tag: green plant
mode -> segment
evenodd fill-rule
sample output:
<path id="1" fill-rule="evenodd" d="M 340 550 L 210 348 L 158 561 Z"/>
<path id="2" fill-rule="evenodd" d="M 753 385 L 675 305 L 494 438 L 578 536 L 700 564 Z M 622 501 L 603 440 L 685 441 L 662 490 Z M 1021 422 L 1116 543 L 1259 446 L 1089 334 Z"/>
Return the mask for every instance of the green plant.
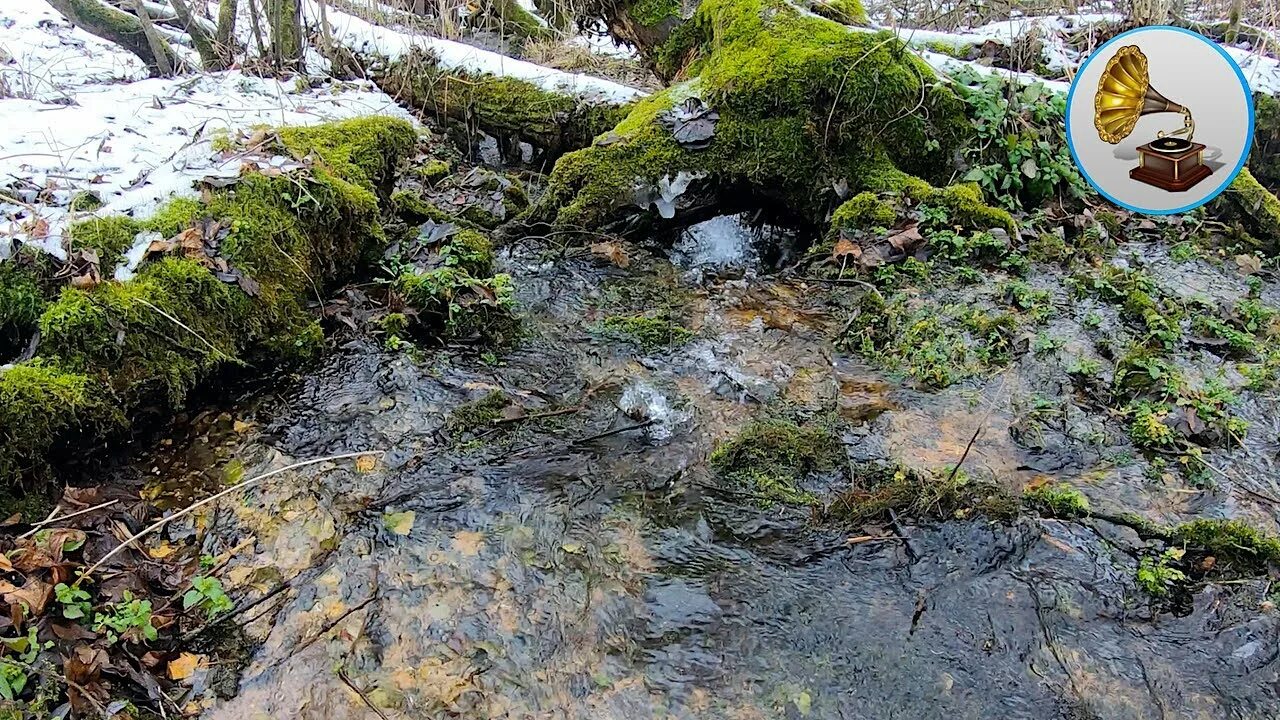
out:
<path id="1" fill-rule="evenodd" d="M 63 606 L 63 617 L 68 619 L 75 620 L 87 617 L 92 608 L 90 595 L 84 590 L 76 586 L 69 586 L 64 583 L 59 583 L 54 588 L 56 600 Z"/>
<path id="2" fill-rule="evenodd" d="M 221 583 L 217 578 L 197 576 L 192 579 L 192 588 L 185 593 L 182 601 L 183 609 L 202 608 L 210 618 L 229 611 L 233 608 L 233 603 L 225 593 Z"/>
<path id="3" fill-rule="evenodd" d="M 1171 247 L 1169 251 L 1169 255 L 1172 260 L 1179 263 L 1184 263 L 1199 257 L 1199 250 L 1195 244 L 1189 241 L 1185 241 L 1176 244 Z"/>
<path id="4" fill-rule="evenodd" d="M 1170 564 L 1181 561 L 1186 551 L 1181 548 L 1169 548 L 1157 557 L 1145 557 L 1141 559 L 1136 575 L 1136 581 L 1139 586 L 1150 595 L 1154 597 L 1164 597 L 1177 583 L 1184 582 L 1188 579 L 1185 573 Z"/>
<path id="5" fill-rule="evenodd" d="M 105 612 L 95 613 L 93 631 L 105 634 L 112 645 L 122 638 L 136 643 L 142 640 L 153 641 L 158 638 L 158 632 L 152 623 L 152 605 L 150 601 L 134 597 L 130 591 L 126 590 L 123 595 L 123 603 L 110 603 Z"/>
<path id="6" fill-rule="evenodd" d="M 41 645 L 38 640 L 36 627 L 31 624 L 26 635 L 13 638 L 0 638 L 0 642 L 12 656 L 7 655 L 0 659 L 0 697 L 12 703 L 20 696 L 29 681 L 29 674 L 42 649 L 52 648 L 52 642 Z"/>
<path id="7" fill-rule="evenodd" d="M 1000 73 L 982 74 L 967 68 L 952 74 L 959 84 L 959 94 L 969 107 L 969 113 L 976 131 L 977 143 L 966 150 L 974 166 L 963 179 L 977 183 L 989 194 L 1001 198 L 1008 207 L 1037 206 L 1060 191 L 1071 197 L 1084 197 L 1087 187 L 1075 167 L 1066 144 L 1064 119 L 1066 99 L 1038 82 L 1025 85 Z"/>
<path id="8" fill-rule="evenodd" d="M 1051 354 L 1056 352 L 1065 345 L 1065 341 L 1061 338 L 1054 336 L 1042 331 L 1038 333 L 1033 343 L 1032 348 L 1033 352 L 1038 356 Z"/>
<path id="9" fill-rule="evenodd" d="M 1091 378 L 1096 376 L 1101 372 L 1102 366 L 1099 360 L 1092 358 L 1077 358 L 1068 365 L 1066 369 L 1068 374 L 1084 378 Z"/>

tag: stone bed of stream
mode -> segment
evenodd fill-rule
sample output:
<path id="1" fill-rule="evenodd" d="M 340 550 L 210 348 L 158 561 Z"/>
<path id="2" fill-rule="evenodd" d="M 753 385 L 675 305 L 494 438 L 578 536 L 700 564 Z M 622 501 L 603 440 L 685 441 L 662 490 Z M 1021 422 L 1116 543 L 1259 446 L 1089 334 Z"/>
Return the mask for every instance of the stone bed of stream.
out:
<path id="1" fill-rule="evenodd" d="M 964 465 L 1016 490 L 1044 475 L 1081 487 L 1094 504 L 1166 522 L 1203 515 L 1242 517 L 1274 531 L 1274 517 L 1227 482 L 1213 491 L 1145 479 L 1142 466 L 1079 442 L 1081 427 L 1104 422 L 1070 407 L 1041 429 L 1041 443 L 1018 443 L 1009 428 L 1019 423 L 1027 396 L 1064 392 L 1046 378 L 1050 362 L 1029 353 L 991 375 L 934 392 L 915 388 L 830 342 L 846 317 L 831 309 L 830 286 L 776 274 L 752 250 L 752 239 L 732 219 L 699 226 L 673 248 L 629 246 L 626 269 L 577 248 L 561 256 L 545 247 L 518 243 L 505 251 L 525 322 L 526 339 L 479 363 L 474 354 L 388 352 L 374 338 L 351 337 L 307 373 L 179 426 L 120 476 L 159 492 L 215 486 L 295 461 L 367 449 L 383 452 L 376 462 L 306 467 L 270 479 L 201 520 L 207 550 L 239 549 L 224 573 L 230 591 L 267 598 L 247 615 L 238 693 L 207 705 L 207 719 L 513 718 L 1269 718 L 1280 700 L 1280 614 L 1258 610 L 1269 589 L 1266 579 L 1195 587 L 1187 607 L 1161 610 L 1135 585 L 1136 549 L 1144 545 L 1132 529 L 1092 518 L 1073 522 L 1027 515 L 1012 522 L 904 519 L 890 527 L 844 527 L 814 520 L 805 509 L 763 504 L 741 490 L 722 486 L 706 458 L 717 445 L 770 406 L 835 408 L 850 427 L 843 438 L 850 460 L 889 459 L 934 470 L 957 462 L 979 423 L 987 426 Z M 603 312 L 671 303 L 695 335 L 678 347 L 648 350 L 591 330 Z M 1210 454 L 1225 471 L 1259 478 L 1274 473 L 1275 401 L 1259 394 L 1241 405 L 1253 427 L 1245 449 Z M 580 411 L 521 419 L 468 435 L 448 430 L 453 411 L 499 389 L 528 417 L 554 404 Z M 1060 354 L 1080 353 L 1069 310 L 1051 322 L 1067 340 Z M 213 667 L 195 682 L 237 689 L 235 673 Z M 1153 273 L 1176 282 L 1184 270 L 1152 255 Z"/>

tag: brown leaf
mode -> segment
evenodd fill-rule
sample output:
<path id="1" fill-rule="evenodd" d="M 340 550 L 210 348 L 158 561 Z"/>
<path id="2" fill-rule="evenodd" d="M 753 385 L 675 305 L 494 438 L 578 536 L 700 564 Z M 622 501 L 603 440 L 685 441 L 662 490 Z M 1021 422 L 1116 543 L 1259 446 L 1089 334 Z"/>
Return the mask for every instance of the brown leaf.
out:
<path id="1" fill-rule="evenodd" d="M 73 709 L 80 717 L 91 717 L 107 698 L 108 693 L 102 686 L 100 681 L 102 670 L 109 662 L 106 651 L 83 644 L 76 647 L 63 664 L 64 674 L 68 682 L 67 695 Z"/>
<path id="2" fill-rule="evenodd" d="M 96 639 L 97 635 L 86 628 L 80 625 L 72 623 L 66 624 L 56 623 L 52 623 L 50 627 L 55 636 L 61 640 L 70 642 L 92 640 Z"/>
<path id="3" fill-rule="evenodd" d="M 159 240 L 155 240 L 150 243 L 146 252 L 148 254 L 164 254 L 172 251 L 174 247 L 174 243 L 168 240 L 161 239 Z"/>
<path id="4" fill-rule="evenodd" d="M 201 229 L 197 227 L 189 227 L 181 232 L 173 238 L 173 243 L 177 246 L 187 251 L 188 256 L 195 253 L 203 254 L 204 246 L 203 234 Z"/>
<path id="5" fill-rule="evenodd" d="M 248 295 L 252 297 L 256 297 L 260 293 L 261 287 L 259 283 L 251 277 L 241 274 L 237 279 L 239 287 Z"/>
<path id="6" fill-rule="evenodd" d="M 629 255 L 621 243 L 613 241 L 603 241 L 591 245 L 590 248 L 593 254 L 607 260 L 617 267 L 626 268 L 630 266 L 630 259 Z"/>
<path id="7" fill-rule="evenodd" d="M 1261 260 L 1257 255 L 1251 254 L 1241 254 L 1235 256 L 1234 259 L 1241 272 L 1246 275 L 1253 275 L 1259 273 L 1262 268 L 1262 264 Z"/>
<path id="8" fill-rule="evenodd" d="M 81 275 L 72 278 L 70 284 L 74 289 L 85 290 L 91 289 L 99 284 L 98 279 L 92 275 Z"/>
<path id="9" fill-rule="evenodd" d="M 28 577 L 27 581 L 21 588 L 4 594 L 4 600 L 11 605 L 22 603 L 27 608 L 31 616 L 36 617 L 42 615 L 45 608 L 53 593 L 53 586 L 34 577 Z"/>
<path id="10" fill-rule="evenodd" d="M 900 231 L 889 236 L 887 240 L 890 245 L 896 250 L 903 252 L 909 252 L 924 242 L 924 238 L 919 231 L 918 224 L 913 223 Z"/>
<path id="11" fill-rule="evenodd" d="M 195 672 L 201 664 L 204 656 L 183 652 L 176 658 L 168 663 L 168 674 L 170 678 L 175 681 L 181 681 L 190 678 Z"/>
<path id="12" fill-rule="evenodd" d="M 838 259 L 849 256 L 857 260 L 862 254 L 862 248 L 847 238 L 841 237 L 836 243 L 832 252 L 832 257 Z"/>
<path id="13" fill-rule="evenodd" d="M 30 226 L 28 230 L 28 235 L 33 239 L 42 239 L 47 237 L 49 232 L 49 224 L 44 218 L 37 218 Z"/>
<path id="14" fill-rule="evenodd" d="M 525 417 L 526 413 L 524 407 L 516 403 L 511 403 L 502 410 L 502 419 L 507 420 L 516 420 Z"/>

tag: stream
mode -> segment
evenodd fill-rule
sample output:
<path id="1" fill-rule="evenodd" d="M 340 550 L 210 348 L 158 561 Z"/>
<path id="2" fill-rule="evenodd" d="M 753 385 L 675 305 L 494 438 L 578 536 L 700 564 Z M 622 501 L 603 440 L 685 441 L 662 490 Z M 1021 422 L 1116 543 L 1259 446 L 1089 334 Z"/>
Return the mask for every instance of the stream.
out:
<path id="1" fill-rule="evenodd" d="M 616 267 L 579 248 L 565 254 L 518 243 L 501 258 L 518 291 L 527 337 L 486 364 L 467 354 L 389 352 L 369 338 L 350 338 L 308 373 L 181 426 L 124 474 L 158 492 L 209 487 L 314 457 L 379 450 L 374 463 L 336 462 L 279 474 L 171 533 L 205 532 L 205 552 L 235 551 L 222 576 L 239 595 L 265 599 L 244 617 L 242 670 L 201 669 L 195 687 L 220 686 L 202 705 L 207 720 L 415 718 L 1027 718 L 1266 718 L 1280 703 L 1280 615 L 1255 610 L 1265 581 L 1197 587 L 1186 613 L 1154 612 L 1133 580 L 1141 541 L 1131 529 L 1096 519 L 1073 522 L 1025 516 L 1009 524 L 973 519 L 850 528 L 815 522 L 806 510 L 762 504 L 718 483 L 705 462 L 714 447 L 774 402 L 814 411 L 833 406 L 853 426 L 843 439 L 851 460 L 892 457 L 934 468 L 957 462 L 978 426 L 990 426 L 966 461 L 1016 488 L 1045 473 L 1070 480 L 1095 472 L 1100 460 L 1056 441 L 1057 453 L 1032 453 L 1009 439 L 1016 390 L 1038 384 L 1034 362 L 1016 363 L 997 377 L 936 393 L 921 392 L 833 347 L 828 339 L 842 322 L 823 301 L 828 288 L 773 275 L 735 219 L 721 219 L 689 231 L 674 249 L 630 247 L 628 268 Z M 649 351 L 595 334 L 588 325 L 606 312 L 643 310 L 669 302 L 697 337 L 680 347 Z M 1136 471 L 1116 470 L 1089 491 L 1163 519 L 1230 505 L 1236 515 L 1256 513 L 1219 495 L 1191 497 L 1131 481 Z M 495 428 L 469 434 L 449 431 L 452 411 L 497 389 L 521 409 Z M 541 417 L 552 405 L 580 410 Z"/>

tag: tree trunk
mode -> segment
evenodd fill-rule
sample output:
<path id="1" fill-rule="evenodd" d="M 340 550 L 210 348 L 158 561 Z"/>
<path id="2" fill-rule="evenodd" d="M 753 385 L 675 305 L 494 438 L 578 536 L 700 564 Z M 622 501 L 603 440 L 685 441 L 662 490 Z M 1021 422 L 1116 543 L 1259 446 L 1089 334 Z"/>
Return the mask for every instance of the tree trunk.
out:
<path id="1" fill-rule="evenodd" d="M 183 0 L 169 0 L 170 4 L 186 32 L 190 35 L 192 42 L 200 57 L 204 69 L 210 71 L 224 70 L 227 66 L 226 58 L 220 52 L 213 38 L 202 23 L 194 17 L 190 6 Z"/>
<path id="2" fill-rule="evenodd" d="M 1225 42 L 1228 44 L 1235 44 L 1238 40 L 1239 33 L 1243 8 L 1243 0 L 1233 0 L 1229 13 L 1227 30 L 1225 36 Z"/>
<path id="3" fill-rule="evenodd" d="M 266 61 L 268 52 L 261 24 L 261 12 L 258 0 L 248 0 L 250 21 L 259 57 Z"/>
<path id="4" fill-rule="evenodd" d="M 224 58 L 231 60 L 236 56 L 234 50 L 235 44 L 235 31 L 238 9 L 238 0 L 220 0 L 218 23 L 215 41 Z"/>
<path id="5" fill-rule="evenodd" d="M 133 7 L 147 41 L 156 59 L 161 75 L 168 77 L 174 74 L 173 58 L 169 52 L 169 48 L 164 38 L 160 35 L 151 21 L 142 0 L 133 0 Z"/>
<path id="6" fill-rule="evenodd" d="M 271 29 L 271 50 L 273 62 L 278 69 L 296 69 L 302 57 L 302 34 L 300 3 L 296 0 L 265 0 L 266 11 Z"/>
<path id="7" fill-rule="evenodd" d="M 167 42 L 161 37 L 155 45 L 149 41 L 141 20 L 137 17 L 107 6 L 96 0 L 48 0 L 49 4 L 76 26 L 90 33 L 122 47 L 141 59 L 154 77 L 166 74 L 164 69 L 169 67 L 169 73 L 177 63 L 177 59 Z"/>

